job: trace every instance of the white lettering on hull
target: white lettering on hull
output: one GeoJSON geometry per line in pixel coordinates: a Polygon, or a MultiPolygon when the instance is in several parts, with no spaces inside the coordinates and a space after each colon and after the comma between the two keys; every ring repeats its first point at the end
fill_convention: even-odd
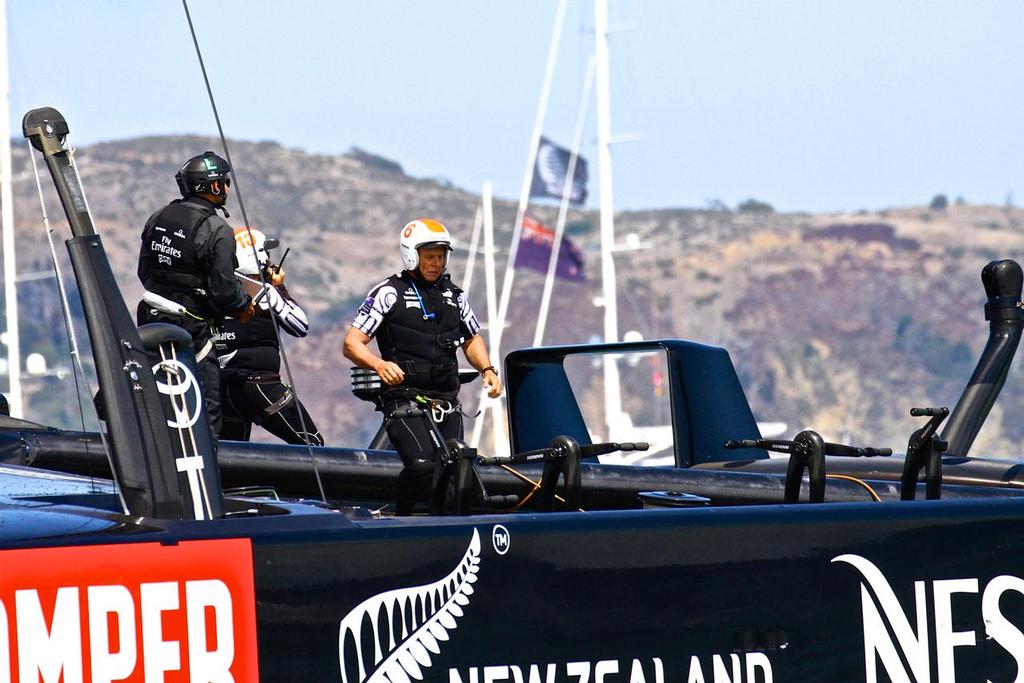
{"type": "Polygon", "coordinates": [[[37,589],[22,589],[14,592],[15,604],[13,614],[9,614],[6,605],[0,600],[0,683],[12,683],[12,671],[17,671],[17,683],[111,683],[132,677],[142,667],[145,680],[163,681],[167,672],[182,671],[182,650],[187,647],[191,683],[236,683],[231,671],[235,658],[232,597],[229,588],[222,580],[204,580],[139,583],[139,603],[124,585],[95,585],[81,592],[77,586],[57,588],[51,619],[47,619],[42,597],[37,589]],[[181,609],[179,596],[184,589],[184,610],[186,628],[178,640],[164,630],[164,615],[181,609]],[[84,672],[84,640],[88,640],[89,670],[84,672]],[[11,633],[16,633],[17,652],[11,653],[11,633]],[[81,616],[84,612],[88,631],[83,635],[81,616]],[[141,644],[136,642],[136,627],[141,624],[141,644]],[[213,639],[207,635],[212,624],[213,639]]]}
{"type": "MultiPolygon", "coordinates": [[[[532,664],[525,667],[510,665],[471,667],[463,671],[453,668],[449,669],[448,683],[500,683],[506,680],[522,683],[526,680],[533,683],[665,683],[664,665],[660,658],[655,657],[649,660],[633,659],[627,663],[616,659],[567,662],[561,665],[554,663],[544,665],[532,664]],[[654,672],[649,679],[647,671],[654,672]]],[[[703,657],[691,656],[685,679],[686,683],[774,683],[772,665],[764,652],[748,652],[740,654],[714,654],[703,657]]]]}
{"type": "Polygon", "coordinates": [[[922,580],[914,582],[916,631],[887,579],[872,562],[858,555],[847,554],[835,557],[832,561],[850,564],[862,574],[861,599],[863,620],[865,683],[878,683],[881,663],[882,679],[898,683],[953,683],[958,679],[955,664],[955,649],[978,646],[978,634],[975,630],[954,631],[953,596],[957,594],[981,594],[981,605],[986,635],[1009,653],[1017,664],[1015,683],[1024,683],[1024,634],[1001,613],[1000,599],[1008,591],[1024,594],[1024,580],[1013,576],[996,576],[981,590],[978,578],[943,579],[930,582],[934,623],[930,624],[928,617],[928,584],[922,580]],[[929,636],[931,626],[934,630],[934,671],[932,666],[929,636]]]}

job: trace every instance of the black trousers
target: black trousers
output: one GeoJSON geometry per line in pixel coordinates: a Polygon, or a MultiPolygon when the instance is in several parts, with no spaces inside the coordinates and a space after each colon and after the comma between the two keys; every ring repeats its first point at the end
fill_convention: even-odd
{"type": "MultiPolygon", "coordinates": [[[[403,461],[404,466],[398,478],[398,496],[396,504],[396,514],[401,516],[410,515],[415,504],[427,492],[432,490],[439,452],[443,452],[443,440],[440,446],[426,421],[432,418],[428,417],[389,417],[396,409],[409,407],[422,408],[420,404],[407,399],[386,402],[384,406],[385,423],[388,435],[403,461]]],[[[457,409],[445,415],[441,421],[435,424],[442,440],[453,438],[463,439],[463,425],[462,414],[457,409]]]]}
{"type": "Polygon", "coordinates": [[[223,426],[221,403],[220,375],[220,368],[214,355],[212,352],[197,363],[197,367],[205,404],[214,439],[219,438],[219,434],[223,426]]]}
{"type": "Polygon", "coordinates": [[[255,378],[238,377],[222,379],[221,389],[223,424],[219,438],[248,442],[254,423],[289,444],[309,444],[315,446],[324,446],[324,441],[310,415],[288,386],[282,383],[279,378],[255,378]]]}

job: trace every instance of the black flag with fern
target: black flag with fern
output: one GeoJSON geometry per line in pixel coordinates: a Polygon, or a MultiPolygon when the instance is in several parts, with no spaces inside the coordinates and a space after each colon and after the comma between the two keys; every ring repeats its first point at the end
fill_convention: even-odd
{"type": "MultiPolygon", "coordinates": [[[[545,137],[540,137],[530,192],[530,197],[548,197],[560,200],[562,199],[572,151],[558,146],[545,137]]],[[[576,163],[572,179],[569,200],[571,204],[580,205],[586,201],[588,173],[586,160],[581,156],[577,156],[576,163]]]]}

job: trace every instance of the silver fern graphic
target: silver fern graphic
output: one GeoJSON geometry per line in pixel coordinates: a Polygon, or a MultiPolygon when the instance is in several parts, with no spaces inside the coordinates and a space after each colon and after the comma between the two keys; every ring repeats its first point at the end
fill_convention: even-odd
{"type": "Polygon", "coordinates": [[[358,667],[358,683],[409,683],[423,679],[423,669],[431,666],[431,655],[440,654],[440,642],[448,640],[473,593],[480,562],[480,536],[474,527],[472,538],[464,556],[455,569],[443,579],[427,585],[392,590],[364,600],[340,622],[339,655],[342,683],[349,683],[349,669],[346,665],[346,641],[353,645],[358,667]],[[372,649],[363,641],[365,637],[372,638],[372,649]],[[370,633],[364,633],[364,623],[371,627],[370,633]]]}

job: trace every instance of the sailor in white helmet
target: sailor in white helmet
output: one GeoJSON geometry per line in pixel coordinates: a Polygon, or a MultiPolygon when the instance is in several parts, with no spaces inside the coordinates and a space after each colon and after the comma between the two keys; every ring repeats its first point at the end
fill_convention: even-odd
{"type": "Polygon", "coordinates": [[[396,513],[410,515],[414,505],[431,486],[437,450],[432,446],[434,433],[422,417],[396,417],[395,411],[409,407],[426,410],[444,439],[462,438],[462,416],[458,402],[459,382],[456,352],[461,348],[468,362],[482,375],[490,397],[499,397],[503,386],[479,332],[480,326],[465,294],[452,281],[446,270],[453,241],[446,227],[437,220],[424,218],[411,221],[402,228],[399,243],[404,270],[375,286],[361,305],[344,340],[344,355],[358,366],[376,371],[387,386],[380,403],[389,436],[405,464],[400,476],[396,513]],[[379,355],[370,350],[369,343],[376,337],[379,355]]]}
{"type": "Polygon", "coordinates": [[[254,422],[287,443],[322,446],[323,439],[309,414],[280,376],[280,349],[271,314],[276,317],[279,328],[294,337],[306,337],[309,328],[307,316],[284,287],[285,273],[281,263],[273,264],[267,251],[277,246],[277,240],[268,240],[261,230],[242,227],[234,230],[238,266],[235,273],[243,288],[256,301],[256,314],[245,325],[227,316],[214,340],[221,371],[221,397],[223,420],[220,439],[248,441],[254,422]],[[265,283],[259,279],[262,272],[265,283]]]}

